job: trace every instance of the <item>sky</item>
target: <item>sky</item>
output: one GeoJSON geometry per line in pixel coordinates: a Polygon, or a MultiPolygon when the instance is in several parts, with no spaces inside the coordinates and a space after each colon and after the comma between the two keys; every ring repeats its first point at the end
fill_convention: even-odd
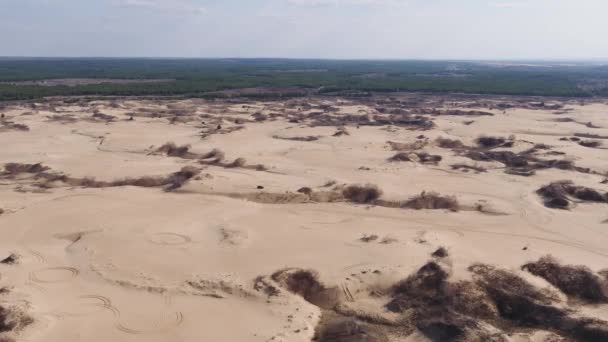
{"type": "Polygon", "coordinates": [[[608,0],[0,0],[0,56],[93,57],[233,57],[251,58],[256,57],[361,59],[608,59],[608,0]]]}

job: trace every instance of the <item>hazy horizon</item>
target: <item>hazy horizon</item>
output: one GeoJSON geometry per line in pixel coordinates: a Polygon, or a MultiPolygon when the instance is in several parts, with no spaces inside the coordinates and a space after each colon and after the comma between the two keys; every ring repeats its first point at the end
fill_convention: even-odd
{"type": "Polygon", "coordinates": [[[456,60],[481,61],[608,61],[608,44],[604,43],[604,35],[608,30],[608,23],[603,16],[608,12],[608,1],[584,0],[576,3],[566,0],[464,0],[458,2],[447,0],[156,0],[0,0],[0,56],[14,57],[115,58],[267,58],[361,60],[456,60]]]}

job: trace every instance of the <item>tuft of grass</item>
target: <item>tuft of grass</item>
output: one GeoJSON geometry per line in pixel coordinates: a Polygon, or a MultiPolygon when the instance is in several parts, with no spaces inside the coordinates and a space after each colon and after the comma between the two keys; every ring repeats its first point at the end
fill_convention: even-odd
{"type": "Polygon", "coordinates": [[[350,185],[343,190],[342,193],[344,197],[351,202],[364,204],[368,203],[372,203],[379,199],[382,195],[382,191],[375,185],[371,184],[364,185],[350,185]]]}
{"type": "Polygon", "coordinates": [[[453,211],[458,211],[460,208],[459,204],[456,198],[452,196],[443,196],[435,192],[427,192],[423,191],[422,193],[413,197],[402,203],[401,207],[419,210],[424,209],[447,209],[453,211]]]}

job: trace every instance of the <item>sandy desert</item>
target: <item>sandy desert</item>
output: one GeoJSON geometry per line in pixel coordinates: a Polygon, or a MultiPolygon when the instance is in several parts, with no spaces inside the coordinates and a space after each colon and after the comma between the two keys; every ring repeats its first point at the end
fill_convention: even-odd
{"type": "Polygon", "coordinates": [[[0,341],[62,342],[69,341],[276,341],[607,341],[608,337],[608,100],[396,93],[366,97],[309,97],[282,99],[59,98],[2,104],[0,114],[0,341]]]}

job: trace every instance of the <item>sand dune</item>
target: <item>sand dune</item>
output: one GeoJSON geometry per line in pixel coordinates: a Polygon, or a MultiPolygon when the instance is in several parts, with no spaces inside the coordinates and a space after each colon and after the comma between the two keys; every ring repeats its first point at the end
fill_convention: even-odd
{"type": "Polygon", "coordinates": [[[608,152],[608,104],[599,100],[582,105],[577,101],[551,99],[546,106],[533,105],[539,99],[401,94],[358,99],[319,97],[264,102],[247,100],[85,100],[69,105],[56,98],[31,108],[26,102],[7,105],[0,134],[0,235],[0,315],[0,336],[20,341],[311,341],[408,341],[455,340],[536,341],[566,339],[597,341],[608,338],[608,252],[608,152]],[[556,273],[574,274],[579,284],[557,277],[556,273]]]}

